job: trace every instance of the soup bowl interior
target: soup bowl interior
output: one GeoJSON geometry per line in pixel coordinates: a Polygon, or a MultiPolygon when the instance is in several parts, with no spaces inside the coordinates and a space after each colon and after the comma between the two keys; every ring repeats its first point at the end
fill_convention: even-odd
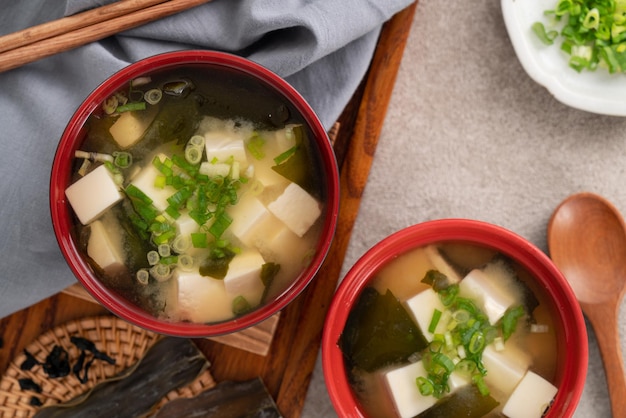
{"type": "Polygon", "coordinates": [[[238,331],[261,322],[282,309],[302,291],[314,277],[328,252],[335,230],[338,211],[339,190],[338,169],[333,150],[325,130],[312,109],[300,94],[283,79],[261,66],[241,57],[212,51],[181,51],[158,55],[133,63],[111,76],[93,91],[79,107],[69,122],[59,143],[52,166],[50,186],[50,206],[54,231],[63,256],[77,279],[94,298],[116,315],[146,329],[169,335],[188,337],[216,336],[238,331]],[[65,190],[71,183],[75,154],[85,139],[87,132],[85,125],[90,115],[100,112],[103,101],[136,79],[166,71],[175,71],[179,69],[191,69],[201,75],[206,73],[206,77],[220,77],[224,82],[224,95],[230,102],[222,108],[224,117],[271,118],[273,113],[264,108],[259,108],[267,97],[284,104],[290,115],[306,129],[311,142],[310,148],[320,168],[322,180],[321,188],[325,200],[321,216],[321,226],[314,253],[306,267],[291,284],[255,309],[228,320],[210,323],[194,323],[187,321],[172,321],[157,318],[107,286],[99,279],[94,269],[80,250],[76,234],[76,218],[65,194],[65,190]],[[236,114],[228,115],[230,108],[236,114]]]}
{"type": "Polygon", "coordinates": [[[344,357],[339,342],[350,312],[363,290],[381,270],[392,261],[411,250],[431,244],[452,242],[488,248],[508,257],[525,269],[531,276],[529,286],[536,292],[542,292],[554,324],[556,339],[556,363],[554,383],[559,390],[546,417],[572,417],[583,390],[586,374],[588,353],[586,329],[582,313],[572,291],[564,277],[545,254],[525,239],[501,227],[478,221],[459,219],[444,219],[417,224],[395,233],[375,245],[357,261],[342,281],[335,295],[327,316],[322,344],[323,369],[328,392],[335,408],[340,416],[363,417],[368,416],[350,385],[344,357]]]}

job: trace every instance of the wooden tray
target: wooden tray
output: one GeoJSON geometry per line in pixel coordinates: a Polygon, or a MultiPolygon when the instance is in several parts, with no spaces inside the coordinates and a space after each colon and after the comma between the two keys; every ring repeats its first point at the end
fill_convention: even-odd
{"type": "MultiPolygon", "coordinates": [[[[341,192],[340,210],[336,235],[327,258],[317,276],[305,291],[282,311],[266,356],[206,339],[195,341],[212,364],[211,372],[216,381],[231,380],[241,381],[261,377],[283,415],[288,418],[300,416],[320,346],[325,316],[339,279],[344,258],[369,173],[402,56],[417,5],[417,1],[384,24],[369,71],[339,120],[341,126],[334,148],[341,172],[341,192]]],[[[42,333],[66,321],[106,313],[102,306],[61,293],[0,320],[0,336],[4,341],[4,348],[0,348],[0,370],[5,370],[11,360],[32,340],[42,333]]]]}

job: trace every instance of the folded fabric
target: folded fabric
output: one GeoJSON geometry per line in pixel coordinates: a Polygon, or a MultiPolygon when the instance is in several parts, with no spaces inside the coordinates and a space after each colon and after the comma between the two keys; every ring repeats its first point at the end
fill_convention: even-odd
{"type": "MultiPolygon", "coordinates": [[[[0,141],[3,150],[0,156],[0,195],[2,199],[0,206],[0,245],[3,261],[0,276],[0,318],[30,305],[63,289],[75,281],[58,248],[53,232],[49,213],[48,196],[49,173],[56,146],[66,124],[82,100],[107,77],[132,62],[158,53],[187,49],[206,49],[226,51],[249,58],[286,78],[309,102],[326,128],[330,128],[345,106],[367,70],[381,25],[395,13],[410,4],[411,0],[214,0],[206,4],[103,40],[17,68],[0,74],[0,141]]],[[[0,34],[5,34],[111,2],[94,0],[35,0],[27,2],[1,0],[0,34]]]]}

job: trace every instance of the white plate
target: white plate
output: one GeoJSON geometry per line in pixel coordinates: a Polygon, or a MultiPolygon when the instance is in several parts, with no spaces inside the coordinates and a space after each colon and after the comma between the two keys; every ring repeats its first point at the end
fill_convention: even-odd
{"type": "Polygon", "coordinates": [[[599,114],[622,116],[626,116],[626,74],[609,74],[607,69],[599,68],[593,72],[585,70],[579,73],[568,66],[569,56],[559,48],[563,39],[559,35],[552,46],[543,44],[531,29],[532,24],[537,21],[543,22],[549,31],[549,19],[543,15],[544,11],[555,8],[558,0],[502,0],[502,10],[506,27],[515,51],[523,67],[532,79],[549,90],[557,100],[571,107],[599,114]]]}

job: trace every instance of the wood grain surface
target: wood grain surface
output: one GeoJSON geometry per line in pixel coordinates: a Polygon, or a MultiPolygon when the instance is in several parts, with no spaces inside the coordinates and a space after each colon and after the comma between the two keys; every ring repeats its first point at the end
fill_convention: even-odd
{"type": "MultiPolygon", "coordinates": [[[[320,346],[325,318],[340,275],[343,262],[369,173],[404,49],[418,1],[397,14],[384,25],[369,71],[339,120],[341,126],[334,147],[341,171],[341,202],[337,231],[327,258],[315,278],[305,291],[282,311],[269,352],[264,356],[206,339],[195,341],[212,363],[211,370],[216,381],[231,380],[245,380],[260,376],[285,417],[300,417],[320,346]]],[[[67,294],[60,293],[32,306],[0,320],[0,335],[4,344],[0,351],[0,370],[5,370],[7,365],[18,352],[41,333],[68,320],[104,313],[105,308],[67,294]]]]}

